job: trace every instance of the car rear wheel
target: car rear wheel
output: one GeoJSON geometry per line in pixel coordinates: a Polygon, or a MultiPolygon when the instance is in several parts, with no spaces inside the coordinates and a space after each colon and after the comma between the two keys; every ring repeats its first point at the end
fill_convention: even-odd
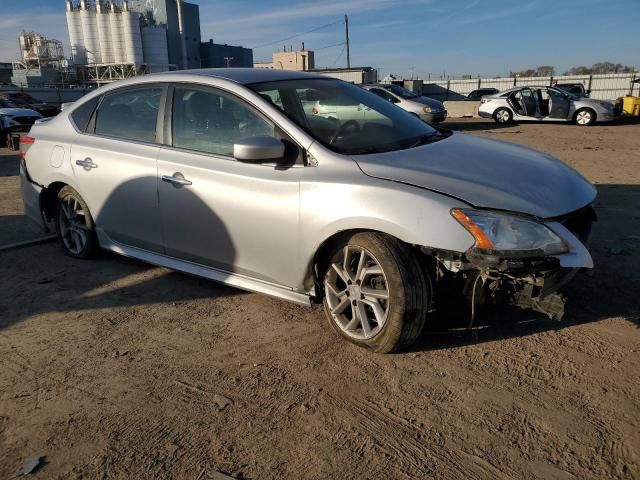
{"type": "Polygon", "coordinates": [[[57,195],[56,222],[56,232],[61,245],[65,253],[75,258],[89,258],[95,256],[99,248],[94,222],[92,217],[86,204],[79,194],[71,186],[64,186],[57,195]]]}
{"type": "Polygon", "coordinates": [[[577,125],[582,126],[587,126],[591,125],[595,122],[596,118],[596,113],[592,109],[588,108],[582,108],[577,111],[575,115],[575,121],[577,125]]]}
{"type": "Polygon", "coordinates": [[[507,123],[511,123],[513,119],[513,115],[511,111],[509,109],[505,108],[498,108],[494,113],[494,119],[497,123],[501,123],[505,124],[507,123]]]}
{"type": "Polygon", "coordinates": [[[419,336],[424,325],[429,303],[429,293],[424,272],[415,256],[405,244],[387,235],[375,233],[356,233],[335,248],[326,267],[323,283],[325,292],[324,309],[329,322],[334,330],[349,342],[379,353],[390,353],[410,344],[419,336]]]}

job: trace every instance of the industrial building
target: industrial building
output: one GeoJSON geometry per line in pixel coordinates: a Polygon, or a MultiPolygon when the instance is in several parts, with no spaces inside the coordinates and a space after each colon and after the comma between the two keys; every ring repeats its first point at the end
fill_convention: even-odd
{"type": "Polygon", "coordinates": [[[272,62],[258,62],[253,64],[253,68],[301,71],[307,71],[315,69],[315,60],[313,51],[303,49],[298,51],[288,50],[286,48],[282,51],[274,52],[272,55],[272,62]]]}
{"type": "Polygon", "coordinates": [[[47,38],[40,34],[33,32],[22,32],[19,39],[21,58],[13,62],[12,69],[11,83],[22,87],[37,86],[62,85],[68,82],[68,72],[62,44],[59,40],[47,38]]]}
{"type": "Polygon", "coordinates": [[[101,84],[137,75],[169,70],[200,67],[200,30],[198,6],[181,0],[78,0],[67,0],[67,20],[73,60],[80,82],[101,84]]]}
{"type": "Polygon", "coordinates": [[[253,50],[239,46],[224,45],[214,43],[211,38],[208,42],[202,42],[200,51],[202,68],[236,68],[240,67],[245,68],[253,68],[253,50]]]}
{"type": "Polygon", "coordinates": [[[371,67],[353,67],[351,68],[337,68],[333,69],[327,68],[321,68],[312,70],[315,72],[355,84],[361,84],[378,83],[378,70],[371,67]]]}
{"type": "Polygon", "coordinates": [[[143,25],[163,27],[166,31],[169,63],[177,66],[177,69],[183,69],[200,68],[201,64],[200,51],[201,40],[199,6],[182,0],[128,0],[128,10],[141,14],[143,25]]]}

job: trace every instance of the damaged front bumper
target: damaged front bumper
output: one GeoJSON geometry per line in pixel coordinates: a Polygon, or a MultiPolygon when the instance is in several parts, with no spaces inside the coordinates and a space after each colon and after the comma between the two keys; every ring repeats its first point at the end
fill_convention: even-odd
{"type": "Polygon", "coordinates": [[[438,261],[438,276],[443,276],[447,273],[464,276],[466,280],[464,290],[465,296],[470,299],[472,313],[479,304],[509,304],[525,309],[530,309],[542,313],[555,320],[561,320],[564,315],[566,298],[558,291],[572,279],[580,269],[591,269],[594,265],[588,249],[591,231],[589,221],[587,229],[582,229],[580,234],[572,233],[562,221],[551,221],[544,224],[563,240],[568,247],[568,251],[561,254],[543,257],[533,257],[504,252],[500,253],[471,249],[462,254],[451,252],[434,251],[423,247],[424,252],[434,256],[438,261]]]}

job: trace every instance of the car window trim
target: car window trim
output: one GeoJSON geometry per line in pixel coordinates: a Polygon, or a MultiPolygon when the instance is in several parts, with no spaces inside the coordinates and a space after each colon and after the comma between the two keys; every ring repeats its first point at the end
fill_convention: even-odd
{"type": "MultiPolygon", "coordinates": [[[[219,91],[224,95],[232,98],[247,106],[250,110],[255,111],[258,116],[269,123],[273,125],[274,129],[284,138],[281,139],[290,142],[297,147],[300,153],[297,156],[303,160],[287,167],[287,168],[298,167],[304,167],[304,158],[306,157],[306,149],[287,132],[273,119],[265,112],[257,106],[245,99],[241,97],[235,92],[216,85],[205,84],[194,82],[172,82],[167,85],[167,92],[164,110],[164,126],[162,130],[163,138],[162,148],[193,154],[202,155],[213,158],[229,161],[238,162],[232,155],[217,154],[209,152],[174,146],[173,143],[173,106],[176,88],[190,88],[204,92],[219,91]]],[[[276,168],[282,168],[282,166],[276,163],[255,163],[255,165],[276,168]]]]}
{"type": "Polygon", "coordinates": [[[163,128],[158,123],[164,123],[164,119],[160,116],[164,109],[164,101],[166,96],[167,82],[150,82],[147,83],[125,86],[110,90],[102,94],[101,98],[92,115],[88,128],[90,127],[94,130],[91,132],[84,132],[78,129],[75,124],[71,122],[74,128],[79,134],[84,135],[136,144],[157,147],[162,145],[159,141],[158,131],[163,128]],[[160,88],[162,89],[156,122],[156,138],[154,142],[148,142],[132,139],[101,134],[95,132],[95,123],[97,112],[107,96],[113,94],[131,90],[131,91],[149,88],[160,88]]]}

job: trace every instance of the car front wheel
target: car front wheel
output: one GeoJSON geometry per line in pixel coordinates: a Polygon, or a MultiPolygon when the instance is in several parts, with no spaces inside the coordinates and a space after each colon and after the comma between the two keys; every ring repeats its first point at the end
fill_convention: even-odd
{"type": "Polygon", "coordinates": [[[76,190],[69,186],[64,186],[57,195],[56,222],[56,230],[59,241],[65,253],[75,258],[89,258],[95,255],[99,249],[95,226],[93,219],[86,204],[76,190]]]}
{"type": "Polygon", "coordinates": [[[418,337],[424,325],[429,304],[429,291],[425,274],[416,257],[405,244],[388,235],[367,232],[355,234],[335,248],[326,267],[323,283],[325,292],[324,303],[325,314],[334,330],[349,342],[379,353],[390,353],[410,344],[418,337]]]}

